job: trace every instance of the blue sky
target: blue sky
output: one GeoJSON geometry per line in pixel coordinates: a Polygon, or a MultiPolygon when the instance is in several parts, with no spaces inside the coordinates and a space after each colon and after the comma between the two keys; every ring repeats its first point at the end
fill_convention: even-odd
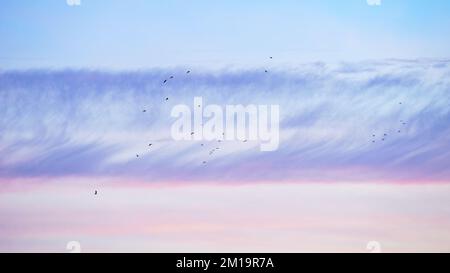
{"type": "Polygon", "coordinates": [[[198,1],[81,0],[81,6],[68,6],[65,0],[0,0],[0,251],[65,251],[66,242],[80,241],[83,251],[214,252],[365,252],[367,241],[379,241],[384,251],[449,252],[450,242],[450,0],[381,0],[380,6],[369,6],[365,0],[252,1],[248,0],[198,1]],[[175,119],[170,115],[173,108],[183,103],[197,109],[193,97],[202,97],[204,105],[278,105],[280,109],[279,149],[262,153],[260,141],[176,141],[170,132],[175,119]]]}
{"type": "Polygon", "coordinates": [[[0,74],[0,177],[9,177],[121,176],[160,181],[233,181],[237,182],[274,181],[355,181],[424,182],[449,181],[450,143],[450,93],[450,61],[388,61],[369,63],[356,63],[334,66],[326,64],[303,65],[295,70],[265,72],[261,70],[223,70],[216,72],[194,70],[189,74],[180,69],[159,69],[130,72],[110,72],[87,70],[46,70],[12,71],[0,74]],[[277,151],[261,152],[259,141],[176,141],[171,136],[171,126],[177,120],[169,115],[174,106],[184,104],[192,107],[196,96],[202,97],[205,105],[213,104],[224,105],[280,105],[280,145],[277,151]],[[165,84],[161,82],[168,75],[173,75],[174,79],[165,84]],[[221,149],[212,155],[208,153],[217,147],[221,149]],[[208,167],[201,165],[204,160],[208,160],[208,167]]]}
{"type": "Polygon", "coordinates": [[[275,64],[283,65],[319,61],[330,62],[390,58],[446,58],[450,56],[450,2],[445,0],[422,1],[418,0],[383,0],[381,6],[369,6],[365,0],[283,1],[126,1],[82,0],[80,6],[68,6],[65,0],[22,1],[3,0],[0,15],[0,69],[80,67],[126,69],[169,66],[199,66],[212,67],[233,65],[240,66],[259,66],[267,64],[267,56],[275,56],[275,64]]]}

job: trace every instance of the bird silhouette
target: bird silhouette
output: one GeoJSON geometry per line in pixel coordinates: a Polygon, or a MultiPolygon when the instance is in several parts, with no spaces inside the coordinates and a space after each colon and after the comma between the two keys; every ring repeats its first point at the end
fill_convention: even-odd
{"type": "Polygon", "coordinates": [[[97,195],[98,191],[97,193],[97,190],[95,190],[94,195],[97,195]]]}

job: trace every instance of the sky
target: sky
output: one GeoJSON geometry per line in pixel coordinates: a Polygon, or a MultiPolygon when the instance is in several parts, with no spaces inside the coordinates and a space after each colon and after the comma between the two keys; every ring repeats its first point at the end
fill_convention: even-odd
{"type": "Polygon", "coordinates": [[[196,66],[206,67],[243,66],[258,66],[264,64],[267,56],[276,55],[276,64],[282,65],[321,61],[325,62],[393,58],[449,58],[450,33],[449,2],[445,0],[435,0],[424,2],[420,0],[383,0],[380,5],[368,5],[365,0],[279,1],[239,1],[235,0],[227,1],[152,1],[134,0],[130,1],[82,0],[78,6],[69,6],[65,0],[19,1],[6,0],[2,2],[0,13],[0,57],[1,69],[51,68],[82,67],[116,69],[135,69],[153,67],[196,66]]]}
{"type": "Polygon", "coordinates": [[[263,70],[226,70],[214,71],[196,70],[186,75],[185,70],[163,69],[129,72],[108,72],[87,70],[41,70],[11,71],[0,74],[0,86],[2,93],[0,128],[1,132],[0,176],[8,177],[59,176],[73,175],[84,176],[123,176],[156,181],[179,180],[194,182],[199,181],[220,181],[238,183],[273,181],[283,182],[304,181],[419,182],[446,182],[450,180],[450,143],[449,139],[450,101],[449,86],[450,63],[446,61],[396,61],[354,63],[335,66],[319,63],[288,70],[275,69],[266,74],[263,70]],[[280,105],[279,146],[274,152],[260,152],[262,140],[234,141],[207,140],[174,141],[171,129],[176,120],[171,114],[173,107],[182,104],[194,108],[194,97],[202,97],[205,105],[280,105]],[[175,77],[167,83],[162,81],[170,75],[175,77]],[[202,161],[209,161],[206,169],[202,161]],[[211,155],[210,150],[220,148],[211,155]]]}
{"type": "Polygon", "coordinates": [[[376,242],[385,252],[450,252],[450,169],[450,1],[391,0],[371,1],[359,0],[337,1],[123,1],[81,0],[78,6],[75,0],[30,1],[2,1],[0,12],[0,252],[67,252],[66,243],[77,241],[84,252],[248,252],[368,252],[367,243],[376,242]],[[194,97],[201,97],[205,105],[279,105],[279,148],[269,152],[260,151],[261,140],[237,141],[175,141],[171,134],[173,107],[182,104],[195,109],[194,97]]]}

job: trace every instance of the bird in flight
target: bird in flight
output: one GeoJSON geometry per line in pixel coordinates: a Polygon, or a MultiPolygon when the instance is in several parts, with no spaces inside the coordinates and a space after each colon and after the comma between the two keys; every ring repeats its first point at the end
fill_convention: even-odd
{"type": "Polygon", "coordinates": [[[166,83],[168,81],[166,80],[165,79],[163,83],[166,83]]]}
{"type": "Polygon", "coordinates": [[[168,101],[169,99],[167,96],[165,100],[168,101]]]}
{"type": "Polygon", "coordinates": [[[94,195],[97,195],[98,191],[97,193],[97,190],[95,190],[94,195]]]}
{"type": "Polygon", "coordinates": [[[188,74],[190,73],[190,70],[189,70],[185,73],[188,74]]]}

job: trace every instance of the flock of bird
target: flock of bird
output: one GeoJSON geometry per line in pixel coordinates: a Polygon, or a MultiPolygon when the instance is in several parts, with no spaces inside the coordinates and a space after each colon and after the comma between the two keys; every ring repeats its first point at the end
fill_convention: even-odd
{"type": "MultiPolygon", "coordinates": [[[[209,151],[209,156],[212,156],[216,151],[220,150],[220,147],[216,147],[210,150],[209,151]]],[[[380,141],[384,142],[388,138],[388,134],[384,133],[381,137],[380,141]]],[[[164,79],[163,81],[163,85],[167,84],[170,80],[174,79],[174,76],[170,76],[168,79],[164,79]]],[[[373,133],[372,138],[372,143],[377,143],[377,138],[376,140],[377,135],[373,133]]],[[[406,122],[402,120],[400,120],[401,125],[405,126],[406,122]]],[[[207,161],[205,159],[203,162],[202,160],[202,165],[206,165],[207,161]]],[[[164,101],[169,101],[169,97],[165,97],[164,101]]],[[[145,113],[148,111],[144,108],[141,112],[145,113]]],[[[98,190],[94,190],[94,195],[98,194],[98,190]]],[[[192,71],[188,70],[187,69],[186,74],[190,74],[191,72],[192,71]]],[[[153,144],[149,142],[148,147],[154,146],[153,145],[153,144]]],[[[267,68],[263,71],[268,74],[268,72],[267,68]]],[[[203,147],[206,145],[203,143],[199,144],[203,147]]],[[[397,133],[401,133],[401,130],[397,130],[397,133]]],[[[401,102],[399,102],[399,106],[400,105],[404,104],[401,102]]],[[[136,154],[136,157],[139,158],[139,154],[136,154]]],[[[216,142],[221,143],[221,139],[216,142]]],[[[247,143],[247,139],[242,142],[247,143]]],[[[191,135],[194,135],[194,132],[191,132],[191,135]]],[[[273,57],[269,57],[269,59],[273,59],[273,57]]]]}
{"type": "MultiPolygon", "coordinates": [[[[381,139],[379,139],[381,142],[385,142],[387,140],[388,136],[387,132],[386,134],[385,132],[381,137],[381,139]]],[[[377,141],[376,139],[377,135],[375,134],[373,134],[372,137],[372,143],[376,143],[377,141]]],[[[405,126],[407,124],[404,120],[400,120],[400,124],[403,126],[405,126]]],[[[401,129],[397,129],[397,132],[398,134],[402,132],[401,129]]],[[[400,102],[399,101],[399,105],[401,105],[404,103],[400,102]]]]}

